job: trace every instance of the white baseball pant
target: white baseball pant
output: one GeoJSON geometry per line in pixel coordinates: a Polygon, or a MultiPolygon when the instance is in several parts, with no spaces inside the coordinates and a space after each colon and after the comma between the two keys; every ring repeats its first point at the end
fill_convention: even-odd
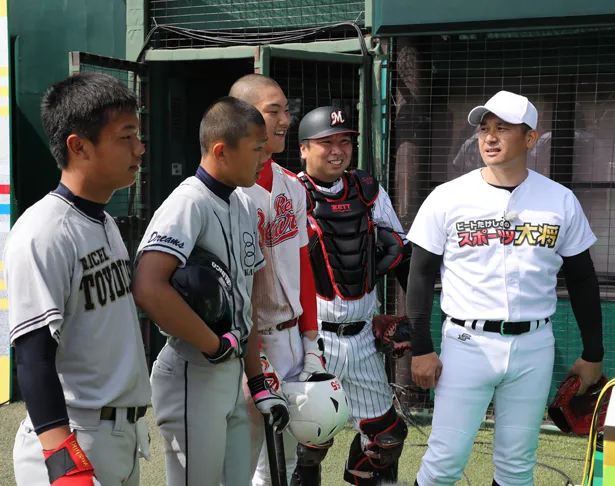
{"type": "MultiPolygon", "coordinates": [[[[337,376],[341,383],[350,403],[350,418],[355,429],[360,432],[359,423],[364,419],[382,417],[391,407],[393,402],[392,395],[386,372],[384,355],[376,350],[371,320],[367,320],[363,329],[357,334],[353,336],[339,336],[333,332],[321,331],[324,340],[326,367],[327,371],[337,376]]],[[[364,443],[368,442],[364,437],[364,443]]]]}
{"type": "MultiPolygon", "coordinates": [[[[288,382],[298,381],[300,373],[303,369],[304,353],[303,346],[298,326],[287,329],[259,331],[259,340],[267,357],[281,380],[288,382]]],[[[262,415],[255,407],[246,383],[244,389],[248,403],[248,408],[251,424],[252,438],[251,442],[252,486],[271,486],[271,477],[266,446],[264,439],[264,424],[262,415]]],[[[289,484],[297,462],[296,450],[297,442],[287,429],[283,434],[286,463],[287,480],[289,484]]]]}
{"type": "Polygon", "coordinates": [[[426,452],[417,476],[419,486],[453,485],[460,480],[470,455],[476,435],[490,403],[494,398],[495,416],[494,450],[495,479],[500,486],[532,486],[539,432],[549,393],[554,363],[554,338],[550,322],[528,333],[516,336],[508,336],[466,328],[452,323],[447,319],[443,326],[441,351],[442,373],[436,387],[432,428],[426,452]]]}
{"type": "Polygon", "coordinates": [[[212,364],[207,361],[181,355],[171,346],[167,344],[161,350],[153,367],[151,379],[152,389],[152,405],[165,447],[167,486],[221,486],[248,485],[250,480],[250,459],[245,446],[250,440],[250,428],[245,400],[242,388],[243,365],[241,360],[235,359],[219,364],[212,364]]]}

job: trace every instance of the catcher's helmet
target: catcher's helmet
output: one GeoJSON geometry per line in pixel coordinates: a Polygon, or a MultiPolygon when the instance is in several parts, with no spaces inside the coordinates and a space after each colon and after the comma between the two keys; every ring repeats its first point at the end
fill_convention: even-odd
{"type": "Polygon", "coordinates": [[[230,331],[233,320],[231,306],[233,296],[232,285],[229,272],[224,263],[214,254],[201,248],[195,247],[189,257],[185,266],[175,270],[170,279],[170,283],[186,302],[205,323],[219,336],[230,331]]]}
{"type": "Polygon", "coordinates": [[[304,140],[324,138],[333,135],[343,133],[359,134],[359,132],[352,129],[350,118],[343,110],[330,106],[325,106],[313,110],[304,116],[299,125],[298,131],[299,143],[302,143],[304,140]]]}
{"type": "Polygon", "coordinates": [[[310,445],[321,445],[329,440],[342,430],[349,417],[349,407],[346,395],[339,381],[336,376],[328,373],[313,374],[307,382],[283,382],[282,389],[288,400],[290,416],[289,431],[299,443],[310,445]]]}
{"type": "MultiPolygon", "coordinates": [[[[583,435],[589,434],[599,395],[608,381],[606,376],[602,375],[598,382],[588,388],[587,392],[582,395],[576,395],[580,385],[580,380],[578,376],[571,375],[562,382],[552,403],[548,408],[548,414],[552,421],[562,432],[583,435]]],[[[607,390],[598,415],[597,430],[603,430],[611,390],[607,390]]]]}

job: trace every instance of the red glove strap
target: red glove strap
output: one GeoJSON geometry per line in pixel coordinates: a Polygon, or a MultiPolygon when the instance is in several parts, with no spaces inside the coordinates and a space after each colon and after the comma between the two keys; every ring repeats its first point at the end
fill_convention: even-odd
{"type": "Polygon", "coordinates": [[[93,486],[94,469],[85,453],[81,448],[73,432],[54,450],[43,450],[43,453],[49,476],[50,485],[57,486],[67,485],[76,486],[93,486]],[[77,480],[76,478],[82,478],[82,481],[77,480]]]}

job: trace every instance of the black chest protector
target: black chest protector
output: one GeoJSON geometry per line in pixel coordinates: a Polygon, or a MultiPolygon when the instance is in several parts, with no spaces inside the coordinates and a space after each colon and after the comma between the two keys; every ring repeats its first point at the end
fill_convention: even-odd
{"type": "Polygon", "coordinates": [[[308,220],[313,232],[309,242],[309,253],[315,279],[316,291],[320,297],[330,300],[337,295],[345,300],[357,300],[375,287],[377,281],[376,274],[376,246],[374,225],[372,219],[372,210],[379,193],[379,185],[375,179],[365,171],[353,170],[343,174],[344,187],[338,194],[326,195],[318,190],[308,176],[302,175],[300,179],[308,192],[307,203],[308,220]]]}

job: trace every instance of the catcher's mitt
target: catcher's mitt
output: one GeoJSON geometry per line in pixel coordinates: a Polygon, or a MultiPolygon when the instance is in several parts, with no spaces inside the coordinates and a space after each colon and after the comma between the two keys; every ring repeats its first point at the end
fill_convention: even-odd
{"type": "Polygon", "coordinates": [[[407,316],[378,315],[373,318],[373,333],[375,337],[377,350],[396,359],[405,355],[410,349],[410,334],[409,321],[407,316]]]}

